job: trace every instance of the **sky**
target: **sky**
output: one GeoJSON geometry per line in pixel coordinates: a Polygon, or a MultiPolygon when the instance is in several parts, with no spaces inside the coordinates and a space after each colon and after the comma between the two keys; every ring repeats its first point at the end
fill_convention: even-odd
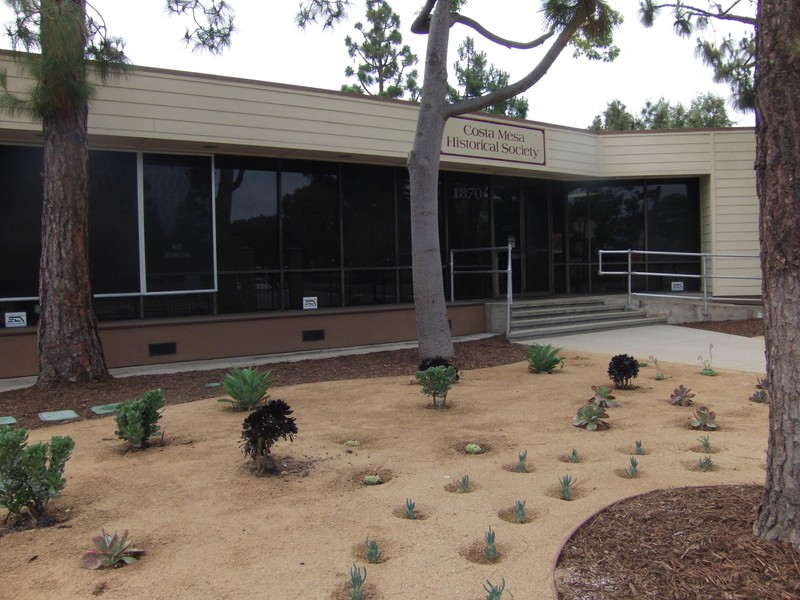
{"type": "MultiPolygon", "coordinates": [[[[236,27],[232,47],[219,56],[191,51],[182,41],[185,28],[192,24],[185,18],[166,15],[163,0],[87,0],[106,20],[110,33],[126,40],[125,52],[134,64],[336,90],[348,82],[343,70],[352,63],[344,43],[346,34],[360,40],[352,25],[357,21],[365,21],[364,0],[353,0],[347,22],[329,31],[313,25],[301,31],[293,24],[299,0],[228,0],[236,12],[236,27]]],[[[546,76],[524,95],[529,101],[529,120],[586,129],[612,99],[619,99],[634,113],[648,102],[662,98],[688,106],[693,98],[710,91],[727,99],[731,93],[726,85],[713,84],[710,69],[694,56],[695,38],[681,39],[673,33],[669,13],[662,14],[652,29],[645,29],[637,19],[638,0],[611,0],[611,4],[626,18],[614,38],[622,53],[612,64],[572,57],[570,48],[561,54],[546,76]]],[[[529,0],[470,0],[462,12],[504,37],[526,41],[542,34],[540,3],[529,0]]],[[[476,39],[476,47],[487,54],[490,63],[510,73],[513,82],[533,68],[544,50],[508,50],[479,40],[477,34],[460,25],[452,29],[448,65],[456,62],[458,45],[468,34],[476,39]]],[[[419,57],[420,83],[424,64],[426,37],[410,33],[410,26],[423,0],[390,0],[390,5],[400,17],[404,40],[419,57]]],[[[739,126],[753,126],[754,115],[738,113],[728,106],[729,117],[739,126]]],[[[0,23],[7,24],[13,14],[3,5],[0,9],[0,23]]],[[[729,32],[736,24],[705,33],[720,36],[729,32]]],[[[8,40],[3,34],[0,47],[8,47],[8,40]]]]}

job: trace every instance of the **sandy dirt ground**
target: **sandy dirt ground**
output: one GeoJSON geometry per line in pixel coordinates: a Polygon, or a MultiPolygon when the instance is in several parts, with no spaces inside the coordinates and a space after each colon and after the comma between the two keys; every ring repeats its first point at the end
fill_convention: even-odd
{"type": "Polygon", "coordinates": [[[347,597],[348,569],[366,565],[368,599],[484,599],[484,581],[506,582],[505,599],[534,600],[551,598],[551,567],[562,543],[582,520],[615,500],[657,488],[728,483],[763,483],[769,407],[748,401],[759,374],[721,370],[716,377],[701,376],[698,365],[659,364],[669,378],[656,382],[654,367],[642,368],[633,391],[615,391],[619,407],[609,409],[611,429],[593,433],[571,426],[576,410],[592,395],[591,386],[609,384],[606,373],[609,357],[564,350],[565,368],[551,375],[531,375],[525,363],[468,371],[450,393],[448,410],[433,411],[411,376],[297,385],[274,390],[271,396],[285,400],[293,407],[299,432],[294,442],[280,441],[272,449],[285,474],[257,478],[238,444],[243,416],[212,399],[166,407],[162,421],[164,440],[141,452],[130,452],[115,438],[113,417],[32,430],[30,442],[68,433],[77,444],[65,472],[68,482],[62,498],[50,505],[62,524],[47,529],[8,532],[0,538],[0,598],[17,599],[269,599],[336,600],[347,597]],[[121,569],[92,571],[81,568],[81,556],[99,530],[130,530],[131,539],[147,552],[138,563],[121,569]],[[694,408],[703,404],[716,411],[720,430],[710,433],[715,470],[699,472],[700,434],[687,425],[694,408]],[[489,565],[472,561],[489,528],[495,531],[500,558],[489,565]],[[676,407],[667,398],[679,383],[696,392],[695,407],[676,407]],[[578,481],[574,501],[558,498],[558,479],[568,473],[578,481]],[[648,452],[639,458],[640,478],[623,476],[638,439],[648,452]],[[517,500],[526,500],[527,524],[508,523],[506,514],[517,500]],[[367,537],[377,541],[383,557],[379,564],[368,565],[363,552],[367,537]],[[415,501],[421,519],[401,518],[406,498],[415,501]],[[384,485],[366,487],[360,480],[371,472],[383,475],[384,485]],[[527,451],[528,474],[512,471],[521,451],[527,451]],[[471,457],[461,450],[468,442],[479,443],[487,452],[471,457]],[[465,474],[472,486],[467,494],[449,490],[465,474]],[[575,448],[583,461],[569,464],[565,455],[575,448]],[[343,441],[360,440],[359,447],[348,448],[343,441]]]}

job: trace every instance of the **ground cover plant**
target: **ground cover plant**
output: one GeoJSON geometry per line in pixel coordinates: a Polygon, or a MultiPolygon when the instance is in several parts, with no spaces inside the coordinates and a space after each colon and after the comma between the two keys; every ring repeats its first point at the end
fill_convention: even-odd
{"type": "MultiPolygon", "coordinates": [[[[84,600],[105,582],[104,597],[247,597],[266,569],[270,574],[270,594],[277,597],[348,598],[347,573],[353,561],[370,571],[363,596],[388,598],[479,597],[486,575],[496,584],[502,575],[508,583],[504,597],[538,598],[557,547],[583,517],[621,497],[658,487],[754,481],[761,476],[768,407],[747,403],[740,391],[752,388],[756,373],[726,373],[725,379],[703,380],[696,363],[683,366],[667,364],[663,367],[690,387],[712,386],[715,411],[725,415],[725,427],[714,434],[716,468],[704,474],[698,470],[697,436],[666,400],[664,391],[644,386],[628,395],[614,411],[614,427],[601,435],[588,435],[571,427],[577,401],[602,377],[609,358],[566,350],[571,367],[553,378],[530,377],[517,349],[517,363],[495,369],[468,369],[459,387],[459,407],[431,421],[414,383],[415,358],[398,377],[308,384],[316,364],[301,365],[299,385],[281,387],[281,396],[302,418],[301,433],[291,445],[276,443],[271,450],[278,471],[268,477],[252,478],[251,459],[242,454],[236,438],[244,416],[225,409],[213,399],[182,404],[167,403],[161,425],[171,435],[148,453],[124,453],[107,442],[110,417],[31,431],[34,442],[56,433],[73,435],[77,449],[67,468],[69,483],[52,510],[70,528],[23,532],[0,530],[0,559],[4,566],[2,588],[18,600],[84,600]],[[102,574],[80,569],[80,554],[100,528],[135,531],[137,547],[147,548],[146,558],[129,567],[102,574]],[[502,569],[469,573],[460,554],[466,531],[477,544],[490,525],[497,533],[502,569]],[[647,441],[646,471],[639,479],[620,479],[617,473],[637,438],[647,441]],[[535,452],[537,469],[520,478],[500,469],[523,447],[535,452]],[[375,536],[389,559],[374,568],[344,540],[352,540],[361,551],[366,535],[375,536]],[[514,498],[525,498],[529,521],[523,526],[502,523],[497,510],[513,503],[514,498]],[[553,488],[563,473],[571,473],[580,483],[572,502],[562,502],[553,488]],[[493,452],[474,460],[453,449],[466,439],[489,443],[493,452]],[[425,508],[425,519],[410,523],[393,515],[409,497],[425,508]],[[467,470],[477,483],[473,494],[451,494],[444,486],[467,470]],[[387,469],[395,475],[381,487],[362,486],[359,475],[387,469]],[[575,445],[586,458],[585,463],[566,464],[564,457],[575,445]],[[349,454],[343,440],[358,438],[362,445],[349,454]],[[425,572],[425,578],[407,577],[409,572],[425,572]]],[[[683,528],[702,507],[676,493],[683,528]]],[[[716,553],[727,531],[704,535],[703,552],[716,553]]],[[[359,373],[368,365],[383,374],[390,359],[380,355],[367,362],[359,356],[359,373]]],[[[693,575],[698,552],[690,552],[676,564],[693,575]]],[[[656,541],[661,556],[671,556],[672,534],[656,541]]],[[[702,499],[722,516],[736,504],[702,499]]],[[[598,551],[612,549],[613,530],[595,543],[598,551]]],[[[644,520],[650,528],[662,522],[655,504],[644,520]]],[[[338,363],[321,363],[325,376],[338,375],[338,363]]],[[[194,391],[202,393],[209,378],[198,378],[194,391]]],[[[703,589],[707,597],[719,597],[708,582],[703,589]]],[[[643,578],[645,566],[637,563],[633,575],[643,578]]],[[[692,521],[692,532],[701,531],[705,523],[692,521]]],[[[765,562],[776,568],[780,563],[771,556],[765,562]]],[[[629,548],[636,540],[613,543],[629,548]]],[[[157,383],[148,378],[144,390],[157,383]]],[[[670,597],[668,590],[652,597],[670,597]]],[[[765,560],[761,550],[752,557],[765,560]]]]}

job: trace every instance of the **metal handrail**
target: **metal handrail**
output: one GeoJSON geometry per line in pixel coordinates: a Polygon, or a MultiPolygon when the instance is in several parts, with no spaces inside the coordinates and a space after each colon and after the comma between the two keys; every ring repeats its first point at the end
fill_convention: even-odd
{"type": "Polygon", "coordinates": [[[506,273],[507,277],[506,306],[506,314],[507,318],[506,329],[506,337],[510,336],[511,316],[511,308],[513,301],[512,257],[512,253],[513,247],[511,243],[506,246],[459,249],[450,249],[450,280],[451,302],[455,302],[454,283],[455,274],[499,274],[506,273]],[[507,268],[505,270],[499,269],[475,269],[456,271],[455,266],[455,260],[454,256],[456,252],[462,253],[473,252],[484,252],[489,251],[493,252],[505,250],[508,252],[507,268]]]}
{"type": "MultiPolygon", "coordinates": [[[[717,275],[709,274],[708,260],[717,258],[726,259],[759,259],[759,254],[733,254],[648,251],[627,249],[629,250],[598,250],[599,260],[598,275],[626,275],[628,292],[627,308],[632,307],[632,296],[693,300],[703,300],[702,315],[708,315],[709,292],[709,280],[715,279],[738,280],[760,280],[761,276],[733,275],[717,275]],[[682,295],[680,296],[633,291],[633,279],[634,275],[662,277],[674,277],[700,279],[701,283],[702,296],[682,295]],[[681,257],[700,258],[700,274],[641,271],[633,270],[633,254],[648,256],[681,257]],[[603,255],[615,255],[627,255],[627,271],[617,271],[603,270],[603,255]]],[[[728,299],[719,297],[716,299],[728,299]]]]}

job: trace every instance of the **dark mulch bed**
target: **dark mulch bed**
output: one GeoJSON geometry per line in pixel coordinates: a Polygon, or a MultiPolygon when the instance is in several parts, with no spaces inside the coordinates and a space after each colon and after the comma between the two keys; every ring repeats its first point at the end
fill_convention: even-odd
{"type": "MultiPolygon", "coordinates": [[[[17,419],[19,426],[31,429],[47,425],[38,419],[39,412],[73,409],[82,419],[96,418],[90,407],[134,399],[149,389],[162,388],[167,405],[220,396],[223,392],[220,387],[206,387],[210,383],[220,382],[227,369],[219,369],[168,374],[132,376],[87,384],[69,385],[44,391],[33,387],[0,393],[0,416],[9,415],[17,419]]],[[[288,362],[279,362],[263,365],[263,369],[271,370],[278,380],[273,389],[282,386],[313,382],[406,375],[413,375],[420,363],[416,348],[362,354],[288,362]]],[[[488,338],[455,343],[455,363],[461,371],[509,364],[526,360],[521,345],[509,343],[502,335],[488,338]]]]}
{"type": "Polygon", "coordinates": [[[622,501],[599,513],[586,522],[567,543],[562,554],[556,579],[560,600],[592,600],[596,599],[639,600],[644,598],[686,600],[790,600],[800,598],[800,556],[789,544],[763,541],[754,537],[752,528],[763,487],[752,485],[730,485],[659,490],[622,501]]]}

